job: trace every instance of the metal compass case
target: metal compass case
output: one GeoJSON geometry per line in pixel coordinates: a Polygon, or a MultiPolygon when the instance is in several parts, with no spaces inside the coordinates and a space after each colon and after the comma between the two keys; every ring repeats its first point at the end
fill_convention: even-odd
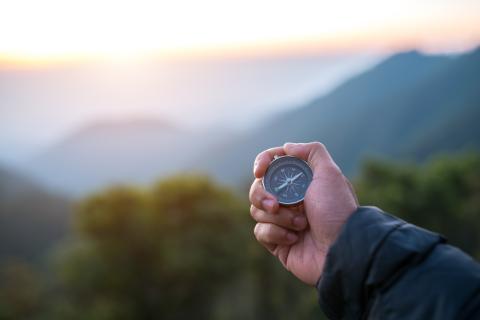
{"type": "Polygon", "coordinates": [[[280,205],[289,206],[300,204],[304,199],[306,191],[313,178],[312,170],[306,162],[296,157],[290,156],[276,156],[269,166],[262,181],[265,190],[274,195],[277,199],[280,205]]]}

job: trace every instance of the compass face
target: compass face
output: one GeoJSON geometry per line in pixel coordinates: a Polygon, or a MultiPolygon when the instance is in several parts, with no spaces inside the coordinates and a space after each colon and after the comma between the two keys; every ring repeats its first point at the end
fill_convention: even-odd
{"type": "Polygon", "coordinates": [[[271,194],[275,195],[280,204],[285,205],[292,205],[297,204],[303,201],[307,189],[312,180],[312,170],[306,162],[298,158],[291,156],[283,156],[275,159],[269,166],[263,179],[264,188],[271,194]]]}

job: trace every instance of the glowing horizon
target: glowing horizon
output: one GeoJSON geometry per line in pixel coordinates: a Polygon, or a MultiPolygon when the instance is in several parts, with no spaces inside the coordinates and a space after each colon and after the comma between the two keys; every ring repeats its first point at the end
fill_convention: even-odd
{"type": "Polygon", "coordinates": [[[271,0],[258,1],[248,0],[235,2],[215,0],[193,1],[112,1],[87,0],[79,2],[56,0],[36,1],[30,0],[4,2],[0,11],[0,63],[5,64],[35,64],[102,59],[126,59],[160,55],[171,56],[235,53],[255,53],[285,51],[348,50],[363,48],[392,49],[418,48],[431,51],[455,51],[467,49],[480,44],[480,4],[470,0],[464,1],[445,0],[416,2],[410,0],[396,3],[374,0],[360,2],[350,1],[339,1],[333,2],[302,0],[283,2],[271,0]]]}

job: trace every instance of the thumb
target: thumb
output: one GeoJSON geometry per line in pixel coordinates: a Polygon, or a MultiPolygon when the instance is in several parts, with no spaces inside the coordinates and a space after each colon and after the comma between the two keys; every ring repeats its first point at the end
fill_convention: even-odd
{"type": "Polygon", "coordinates": [[[311,142],[309,143],[285,143],[283,147],[286,154],[297,157],[309,163],[314,171],[316,168],[325,166],[335,164],[333,160],[328,152],[326,148],[322,143],[318,142],[311,142]]]}

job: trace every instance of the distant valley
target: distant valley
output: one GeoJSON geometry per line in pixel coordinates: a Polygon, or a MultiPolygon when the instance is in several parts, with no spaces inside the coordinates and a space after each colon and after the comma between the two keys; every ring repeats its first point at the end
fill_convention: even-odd
{"type": "Polygon", "coordinates": [[[201,131],[186,130],[154,119],[139,119],[126,122],[101,122],[84,128],[33,158],[24,169],[26,173],[32,175],[50,187],[76,195],[82,195],[115,183],[145,184],[165,176],[181,172],[204,172],[229,185],[242,185],[251,178],[251,165],[256,154],[263,149],[290,141],[307,141],[318,140],[324,142],[347,175],[354,176],[362,160],[368,157],[384,157],[410,161],[420,161],[438,153],[459,151],[478,148],[480,144],[480,127],[475,123],[480,117],[480,49],[458,56],[428,56],[415,51],[400,53],[388,58],[371,69],[347,81],[325,96],[321,96],[301,107],[277,114],[248,132],[239,133],[223,128],[217,128],[201,131]]]}
{"type": "Polygon", "coordinates": [[[152,183],[157,179],[164,176],[195,169],[192,165],[192,159],[211,147],[225,143],[234,139],[233,134],[226,129],[213,129],[193,131],[179,128],[158,119],[141,119],[117,122],[101,122],[81,129],[66,139],[34,157],[28,163],[25,169],[28,173],[54,190],[67,192],[74,195],[83,195],[114,184],[145,184],[152,183]]]}
{"type": "Polygon", "coordinates": [[[427,56],[414,51],[397,54],[380,63],[370,70],[348,80],[330,93],[287,112],[280,112],[247,132],[239,132],[229,128],[215,127],[203,130],[192,130],[155,118],[140,117],[126,121],[100,121],[79,129],[69,136],[32,157],[23,167],[12,169],[0,163],[0,262],[13,258],[39,263],[43,254],[66,241],[71,228],[72,206],[76,201],[96,191],[116,184],[145,185],[170,175],[181,173],[206,173],[221,182],[234,187],[245,188],[252,179],[251,168],[255,155],[263,149],[290,141],[307,141],[318,140],[324,142],[347,176],[354,177],[362,161],[369,157],[379,157],[402,161],[423,161],[438,154],[478,150],[480,146],[480,127],[476,123],[480,118],[480,49],[460,56],[427,56]]]}

